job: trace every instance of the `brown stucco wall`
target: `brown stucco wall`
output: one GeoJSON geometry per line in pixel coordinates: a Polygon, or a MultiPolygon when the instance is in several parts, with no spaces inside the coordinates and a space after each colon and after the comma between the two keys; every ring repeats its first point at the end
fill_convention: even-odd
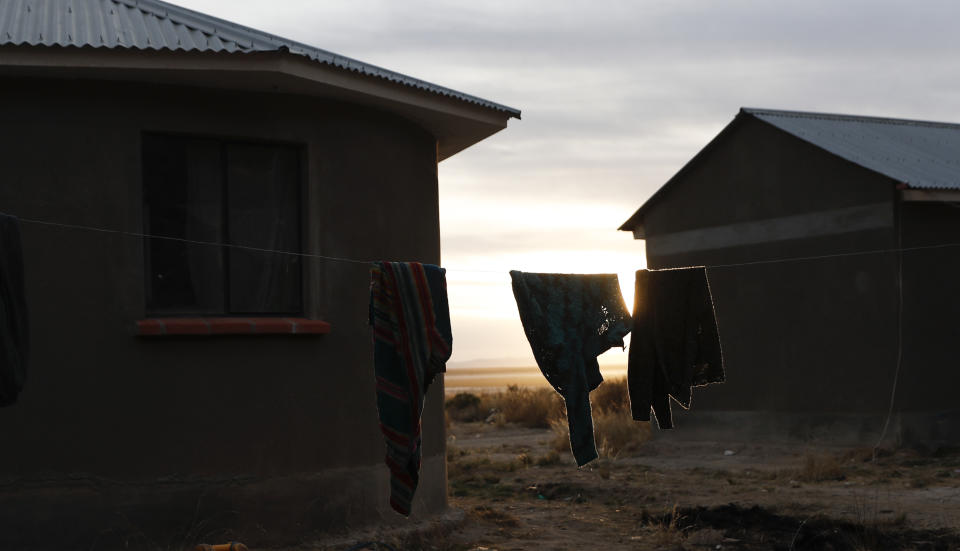
{"type": "MultiPolygon", "coordinates": [[[[23,233],[33,352],[28,381],[18,405],[0,410],[0,511],[0,548],[86,548],[96,539],[98,549],[120,545],[135,533],[141,542],[193,541],[211,535],[247,538],[247,542],[294,542],[314,531],[391,518],[382,439],[378,430],[367,307],[369,278],[367,265],[310,260],[304,262],[306,314],[333,324],[328,336],[240,336],[150,339],[133,336],[133,321],[145,317],[143,241],[136,237],[24,223],[23,233]]],[[[309,251],[335,257],[441,262],[435,139],[420,128],[387,114],[312,98],[93,82],[9,79],[0,83],[0,211],[27,218],[137,232],[142,231],[140,137],[143,130],[301,143],[307,152],[304,241],[309,251]]],[[[414,515],[430,514],[446,507],[442,380],[433,384],[424,413],[424,465],[414,515]]]]}
{"type": "MultiPolygon", "coordinates": [[[[751,411],[811,414],[886,412],[896,361],[896,254],[886,253],[789,262],[708,268],[725,356],[727,383],[696,391],[691,418],[699,411],[751,411]]],[[[655,201],[644,220],[648,264],[652,269],[698,265],[713,266],[891,248],[895,246],[895,182],[833,156],[752,117],[742,116],[655,201]],[[745,228],[758,233],[796,230],[798,237],[709,248],[676,254],[657,254],[669,233],[725,226],[733,244],[745,228]],[[880,222],[867,229],[841,216],[835,217],[830,230],[817,235],[803,235],[815,230],[817,216],[859,209],[865,204],[880,222]]]]}
{"type": "Polygon", "coordinates": [[[926,440],[960,442],[960,402],[957,398],[957,390],[960,386],[960,370],[956,369],[957,359],[957,344],[960,340],[960,246],[960,209],[953,203],[902,203],[903,259],[903,359],[895,403],[898,409],[909,411],[929,411],[936,414],[925,423],[911,428],[917,437],[926,440]]]}

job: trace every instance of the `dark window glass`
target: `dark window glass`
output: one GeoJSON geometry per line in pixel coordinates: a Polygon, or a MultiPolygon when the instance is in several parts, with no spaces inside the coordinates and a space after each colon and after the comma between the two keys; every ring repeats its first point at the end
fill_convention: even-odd
{"type": "Polygon", "coordinates": [[[189,243],[175,239],[197,242],[225,243],[258,249],[300,252],[300,165],[298,149],[292,147],[233,143],[221,141],[145,134],[143,141],[145,228],[147,234],[161,237],[147,238],[147,305],[149,314],[295,314],[301,312],[301,270],[299,256],[234,247],[189,243]]]}
{"type": "MultiPolygon", "coordinates": [[[[227,178],[229,185],[227,204],[229,239],[231,244],[276,251],[299,251],[299,172],[297,152],[293,149],[240,144],[227,146],[227,178]]],[[[300,257],[293,255],[272,253],[232,247],[229,252],[229,294],[232,311],[241,313],[250,312],[280,313],[300,310],[300,257]]]]}

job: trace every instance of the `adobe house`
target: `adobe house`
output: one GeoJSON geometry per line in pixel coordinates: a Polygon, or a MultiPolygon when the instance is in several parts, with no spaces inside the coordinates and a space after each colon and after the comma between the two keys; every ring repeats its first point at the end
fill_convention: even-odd
{"type": "Polygon", "coordinates": [[[956,346],[960,339],[960,206],[960,125],[917,121],[746,108],[703,149],[631,216],[620,228],[645,241],[647,263],[651,269],[706,265],[713,294],[726,364],[727,382],[696,393],[693,410],[680,418],[680,426],[709,428],[716,433],[826,438],[873,445],[880,437],[894,398],[886,438],[935,444],[960,441],[960,404],[955,395],[960,382],[956,346]]]}
{"type": "MultiPolygon", "coordinates": [[[[233,538],[254,545],[300,541],[316,532],[396,518],[388,504],[389,486],[376,408],[368,309],[369,265],[326,260],[300,254],[366,260],[406,260],[440,264],[437,163],[505,128],[519,110],[155,0],[16,0],[0,6],[0,211],[21,217],[33,352],[27,383],[17,404],[0,410],[0,549],[68,549],[151,548],[233,538]]],[[[443,383],[439,379],[430,389],[424,414],[424,458],[413,518],[446,509],[443,383]]]]}

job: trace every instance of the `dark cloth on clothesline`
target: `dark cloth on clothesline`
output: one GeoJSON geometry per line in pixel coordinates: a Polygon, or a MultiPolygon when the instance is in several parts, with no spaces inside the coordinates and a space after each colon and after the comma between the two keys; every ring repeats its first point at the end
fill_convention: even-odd
{"type": "Polygon", "coordinates": [[[421,419],[425,394],[436,375],[445,371],[445,363],[451,354],[452,339],[444,269],[432,265],[398,262],[376,262],[371,271],[370,319],[373,330],[374,356],[377,402],[381,428],[387,447],[385,461],[391,473],[391,506],[399,513],[409,516],[413,499],[418,483],[422,456],[421,419]]]}
{"type": "Polygon", "coordinates": [[[24,279],[24,268],[19,220],[12,216],[0,214],[0,407],[15,404],[26,380],[29,355],[29,328],[24,279]]]}
{"type": "Polygon", "coordinates": [[[705,267],[664,270],[640,270],[636,272],[632,341],[628,359],[628,383],[633,419],[649,422],[651,407],[661,430],[673,427],[669,395],[687,410],[691,405],[691,387],[724,382],[724,370],[721,344],[705,267]]]}
{"type": "Polygon", "coordinates": [[[578,465],[583,465],[597,457],[589,395],[603,380],[596,357],[615,345],[623,347],[623,337],[630,332],[630,317],[621,294],[616,274],[548,274],[511,271],[512,284],[522,324],[537,363],[546,379],[565,400],[569,427],[571,448],[578,465]]]}

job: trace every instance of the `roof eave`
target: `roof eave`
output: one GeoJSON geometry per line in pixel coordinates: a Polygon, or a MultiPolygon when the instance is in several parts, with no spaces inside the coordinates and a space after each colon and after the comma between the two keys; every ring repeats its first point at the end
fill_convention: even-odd
{"type": "Polygon", "coordinates": [[[322,97],[365,105],[392,112],[418,124],[435,136],[438,142],[438,159],[443,160],[507,127],[510,118],[521,118],[518,110],[478,104],[450,96],[314,61],[304,56],[284,51],[254,52],[243,53],[63,47],[55,46],[0,46],[0,75],[17,75],[133,81],[232,89],[272,93],[286,93],[322,97]]]}

